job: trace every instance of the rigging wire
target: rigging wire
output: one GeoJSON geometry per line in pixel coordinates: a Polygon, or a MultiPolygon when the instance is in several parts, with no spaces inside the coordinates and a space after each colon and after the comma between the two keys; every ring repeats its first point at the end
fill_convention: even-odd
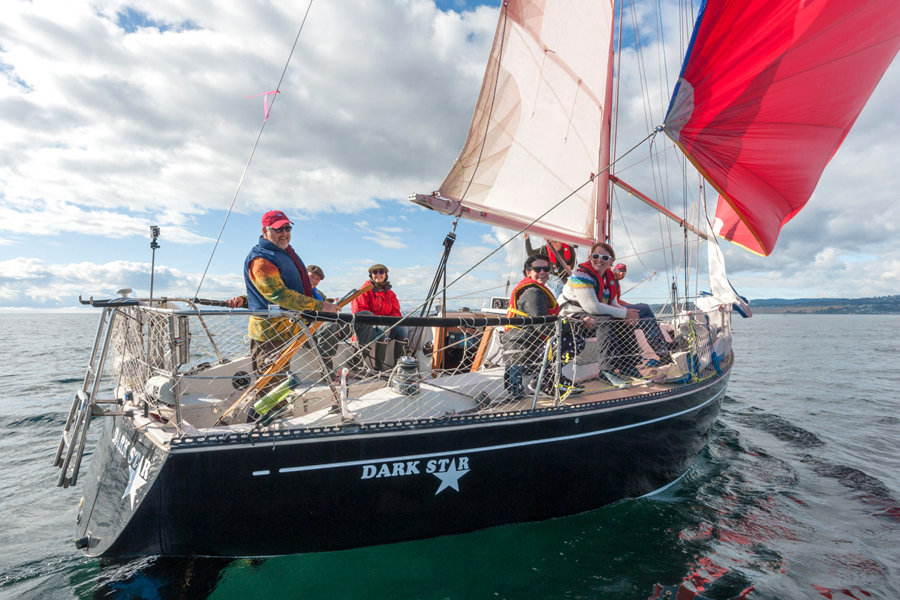
{"type": "MultiPolygon", "coordinates": [[[[697,219],[697,227],[700,228],[701,223],[705,224],[707,220],[707,208],[705,196],[704,181],[702,177],[698,177],[698,206],[699,204],[697,219]]],[[[698,267],[695,273],[695,292],[699,293],[700,277],[700,253],[701,243],[698,238],[697,247],[697,261],[698,267]]]]}
{"type": "Polygon", "coordinates": [[[635,289],[659,273],[655,271],[645,278],[628,289],[621,293],[621,295],[624,295],[631,291],[635,289]]]}
{"type": "Polygon", "coordinates": [[[623,173],[648,161],[652,161],[657,157],[675,151],[679,153],[674,145],[663,145],[662,148],[652,152],[649,156],[632,163],[616,172],[616,175],[623,173]]]}
{"type": "MultiPolygon", "coordinates": [[[[538,221],[574,196],[582,189],[595,180],[599,175],[609,171],[618,161],[623,159],[639,147],[646,141],[656,137],[664,128],[661,124],[616,160],[612,161],[596,174],[592,173],[588,180],[580,185],[563,198],[516,232],[510,239],[503,243],[450,282],[446,284],[446,271],[444,271],[445,283],[443,287],[432,294],[432,298],[443,293],[502,249],[525,232],[538,221]]],[[[401,325],[428,302],[428,299],[412,309],[404,316],[390,327],[390,329],[401,325]]],[[[361,355],[363,350],[359,349],[354,356],[361,355]]]]}
{"type": "MultiPolygon", "coordinates": [[[[500,285],[478,290],[467,292],[463,295],[448,297],[447,300],[468,299],[480,299],[485,297],[474,295],[479,294],[504,288],[506,284],[500,284],[500,285]]],[[[426,302],[428,298],[417,298],[411,299],[403,298],[398,301],[402,303],[421,302],[426,302]]]]}
{"type": "Polygon", "coordinates": [[[657,45],[657,53],[662,66],[660,73],[660,94],[661,106],[667,105],[665,91],[670,89],[667,67],[664,27],[662,19],[662,10],[660,2],[662,0],[657,0],[655,7],[656,11],[656,25],[660,41],[657,45]],[[663,74],[665,77],[665,86],[662,84],[663,74]]]}
{"type": "MultiPolygon", "coordinates": [[[[624,4],[624,0],[620,0],[619,4],[618,35],[618,43],[617,50],[615,54],[616,61],[614,83],[615,87],[613,99],[612,114],[612,127],[610,145],[610,157],[614,158],[616,154],[618,131],[619,110],[620,104],[621,76],[622,43],[624,4]]],[[[608,186],[607,193],[606,221],[604,225],[609,243],[613,244],[612,233],[612,216],[611,203],[613,196],[614,190],[608,186]]],[[[610,174],[612,175],[618,171],[610,168],[610,174]]]]}
{"type": "Polygon", "coordinates": [[[646,68],[643,55],[641,39],[636,12],[635,1],[632,0],[631,7],[632,27],[635,38],[635,45],[638,68],[638,77],[641,84],[642,99],[644,106],[645,127],[649,131],[652,127],[651,123],[656,121],[653,118],[652,111],[649,106],[648,98],[645,97],[645,90],[649,90],[649,85],[647,81],[646,68]]]}
{"type": "Polygon", "coordinates": [[[650,269],[643,262],[629,233],[625,219],[621,209],[621,205],[618,198],[617,191],[614,189],[613,193],[616,206],[619,212],[619,216],[631,247],[634,252],[634,256],[638,258],[639,262],[644,269],[649,271],[650,269]]]}
{"type": "MultiPolygon", "coordinates": [[[[654,139],[650,143],[648,156],[627,167],[622,168],[619,173],[645,162],[649,162],[654,194],[661,205],[669,209],[677,191],[672,188],[675,183],[673,176],[680,170],[681,186],[681,214],[685,216],[685,223],[691,223],[699,218],[699,209],[691,208],[693,192],[688,176],[688,159],[680,152],[676,152],[675,159],[679,169],[669,170],[669,150],[675,150],[675,144],[654,139]]],[[[680,296],[685,298],[691,284],[698,290],[699,272],[694,274],[695,281],[691,281],[691,269],[699,265],[701,239],[690,238],[687,229],[677,226],[659,214],[658,219],[660,238],[665,241],[662,248],[666,275],[673,287],[673,302],[680,296]],[[677,288],[682,277],[686,294],[680,294],[677,288]],[[676,251],[676,245],[681,247],[681,253],[676,251]]],[[[642,36],[638,0],[633,0],[628,8],[633,31],[638,79],[641,90],[645,123],[648,128],[655,120],[657,101],[651,100],[658,95],[651,89],[649,67],[642,36]]],[[[653,26],[656,30],[658,81],[661,110],[665,113],[667,101],[664,94],[669,85],[668,59],[663,18],[664,8],[660,0],[650,0],[653,4],[653,26]]],[[[679,0],[677,7],[679,18],[677,29],[678,45],[683,54],[693,26],[693,0],[679,0]]],[[[620,26],[620,55],[618,64],[621,68],[621,28],[625,15],[624,0],[622,0],[620,26]]],[[[624,221],[621,204],[617,195],[613,192],[620,218],[624,221]]],[[[625,231],[633,250],[634,241],[625,225],[625,231]]],[[[644,27],[644,34],[652,30],[648,27],[644,27]]],[[[647,267],[638,255],[642,266],[647,267]]],[[[619,102],[618,88],[616,98],[619,102]]]]}
{"type": "Polygon", "coordinates": [[[636,251],[631,254],[627,254],[618,256],[617,259],[625,260],[630,258],[635,257],[652,254],[658,252],[666,250],[670,247],[666,246],[660,246],[648,250],[640,251],[636,251]]]}
{"type": "MultiPolygon", "coordinates": [[[[610,156],[614,157],[617,145],[618,121],[621,84],[621,69],[623,18],[622,17],[624,9],[624,0],[620,0],[619,5],[619,17],[618,22],[619,26],[618,37],[618,44],[616,52],[615,80],[614,104],[612,108],[612,122],[611,149],[610,156]]],[[[618,171],[611,170],[609,174],[614,174],[618,171]]]]}
{"type": "Polygon", "coordinates": [[[199,297],[200,291],[220,241],[230,215],[233,209],[256,150],[258,146],[267,121],[277,99],[281,84],[286,74],[287,70],[312,6],[313,0],[310,0],[281,75],[275,89],[268,112],[263,121],[235,191],[230,205],[224,219],[206,267],[202,275],[196,292],[194,296],[199,297]]]}
{"type": "MultiPolygon", "coordinates": [[[[538,221],[574,196],[582,189],[595,180],[601,174],[608,171],[616,162],[623,159],[649,139],[653,138],[663,130],[663,126],[658,126],[643,139],[618,158],[596,174],[592,173],[590,178],[573,190],[563,198],[516,232],[510,239],[504,242],[450,282],[445,284],[443,288],[436,291],[434,295],[442,293],[451,287],[525,232],[538,221]]],[[[409,313],[394,324],[392,328],[400,325],[415,312],[424,306],[423,303],[412,309],[409,313]]]]}

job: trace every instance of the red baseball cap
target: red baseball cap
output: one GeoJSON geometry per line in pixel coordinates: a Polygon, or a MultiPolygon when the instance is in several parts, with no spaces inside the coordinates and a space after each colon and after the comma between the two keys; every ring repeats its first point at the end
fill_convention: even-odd
{"type": "Polygon", "coordinates": [[[262,218],[262,227],[270,227],[274,229],[278,229],[287,224],[293,224],[282,211],[273,210],[264,214],[262,218]]]}
{"type": "Polygon", "coordinates": [[[622,263],[619,263],[614,266],[614,270],[628,271],[626,265],[622,263]]]}

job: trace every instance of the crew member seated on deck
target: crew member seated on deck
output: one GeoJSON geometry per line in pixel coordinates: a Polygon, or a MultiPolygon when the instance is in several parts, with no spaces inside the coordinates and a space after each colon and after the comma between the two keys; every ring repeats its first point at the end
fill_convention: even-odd
{"type": "MultiPolygon", "coordinates": [[[[388,279],[389,269],[382,264],[375,264],[368,269],[369,279],[360,288],[371,283],[373,288],[352,301],[351,310],[354,315],[372,315],[398,317],[402,316],[398,300],[388,279]]],[[[363,347],[385,335],[381,329],[372,325],[356,323],[354,328],[359,344],[363,347]]],[[[389,329],[386,334],[388,339],[403,340],[407,338],[406,328],[402,326],[396,326],[389,329]]]]}
{"type": "MultiPolygon", "coordinates": [[[[307,311],[340,312],[341,307],[326,300],[317,299],[313,294],[313,285],[309,277],[307,268],[290,244],[291,240],[292,223],[282,211],[272,210],[262,216],[262,233],[256,246],[252,248],[245,260],[243,271],[246,289],[246,299],[239,297],[228,300],[229,306],[236,307],[244,305],[252,311],[267,311],[270,305],[276,305],[291,311],[307,311]]],[[[278,357],[288,344],[299,337],[302,330],[287,317],[269,317],[251,316],[248,329],[250,339],[252,366],[257,375],[265,373],[269,365],[278,357]]],[[[286,366],[259,391],[260,398],[286,380],[286,366]]],[[[250,408],[249,419],[256,420],[259,416],[250,408]]]]}
{"type": "Polygon", "coordinates": [[[560,314],[581,321],[590,329],[596,328],[598,342],[608,350],[612,358],[609,365],[601,364],[601,371],[606,367],[617,370],[620,375],[636,378],[644,377],[636,366],[642,360],[634,333],[634,327],[638,321],[638,310],[619,305],[616,299],[617,281],[610,267],[615,258],[615,254],[611,246],[601,241],[592,245],[589,260],[578,265],[566,284],[559,299],[561,305],[560,314]],[[602,335],[598,332],[607,328],[608,334],[602,335]]]}
{"type": "Polygon", "coordinates": [[[648,304],[642,303],[630,303],[621,299],[621,281],[627,273],[627,266],[623,263],[618,263],[612,268],[612,272],[615,277],[615,299],[621,306],[637,310],[639,319],[638,324],[645,336],[651,348],[658,356],[662,363],[671,361],[670,352],[674,345],[667,342],[660,329],[656,316],[648,304]]]}
{"type": "MultiPolygon", "coordinates": [[[[527,391],[523,383],[523,375],[538,368],[543,357],[542,346],[546,339],[552,335],[553,325],[546,326],[507,326],[501,336],[502,350],[504,366],[504,386],[511,399],[518,399],[524,397],[527,391]]],[[[538,254],[527,258],[523,268],[524,277],[514,288],[509,301],[507,317],[539,317],[559,314],[559,307],[556,299],[546,285],[550,275],[550,265],[546,256],[538,254]]],[[[560,381],[573,393],[581,392],[567,381],[560,381]]],[[[546,374],[547,382],[545,389],[552,390],[553,378],[546,374]]]]}

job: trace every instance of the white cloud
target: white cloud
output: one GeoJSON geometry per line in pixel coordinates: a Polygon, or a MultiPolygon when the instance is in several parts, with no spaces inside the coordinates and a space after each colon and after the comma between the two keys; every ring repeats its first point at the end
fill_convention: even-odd
{"type": "Polygon", "coordinates": [[[377,235],[371,236],[363,236],[363,238],[372,241],[385,248],[400,250],[407,248],[407,245],[402,242],[398,237],[388,235],[381,232],[373,232],[377,235]]]}
{"type": "Polygon", "coordinates": [[[400,234],[406,231],[402,228],[388,227],[372,227],[366,220],[355,222],[358,231],[366,235],[361,235],[362,239],[373,241],[381,247],[396,250],[402,250],[408,247],[402,240],[400,234]]]}
{"type": "Polygon", "coordinates": [[[0,230],[17,232],[32,230],[37,224],[44,235],[58,235],[65,232],[72,233],[90,233],[112,238],[123,238],[135,235],[148,236],[150,224],[159,224],[166,228],[167,239],[181,244],[196,244],[210,242],[212,238],[200,236],[183,226],[174,224],[174,222],[187,224],[188,219],[185,214],[167,210],[153,219],[137,217],[127,213],[108,210],[86,210],[74,204],[36,201],[28,203],[28,206],[16,206],[11,203],[6,206],[0,205],[0,230]]]}
{"type": "MultiPolygon", "coordinates": [[[[214,11],[203,3],[138,0],[133,2],[60,0],[8,5],[0,31],[6,77],[19,84],[0,86],[0,197],[10,210],[66,226],[65,213],[74,213],[91,225],[114,218],[122,223],[121,229],[96,233],[118,237],[132,234],[151,220],[174,227],[190,225],[189,215],[229,206],[263,114],[261,97],[246,98],[275,88],[304,12],[287,0],[260,5],[241,2],[219,3],[214,11]],[[157,23],[193,24],[196,28],[163,31],[151,26],[128,33],[116,24],[126,7],[157,23]]],[[[446,121],[467,121],[494,26],[491,8],[443,14],[430,2],[387,3],[347,0],[315,5],[301,35],[239,199],[237,210],[259,210],[278,197],[286,210],[350,212],[375,205],[374,198],[397,198],[434,184],[466,132],[444,130],[446,121]]],[[[0,220],[4,227],[17,227],[21,219],[0,220]]],[[[174,229],[182,241],[191,242],[185,230],[174,229]]]]}
{"type": "MultiPolygon", "coordinates": [[[[78,305],[79,295],[85,300],[92,296],[97,299],[116,297],[116,290],[123,288],[132,288],[136,294],[145,297],[149,294],[151,264],[122,261],[115,261],[103,264],[89,262],[47,265],[41,260],[30,258],[19,258],[0,262],[0,298],[6,306],[22,306],[29,305],[49,308],[78,305]]],[[[154,271],[154,297],[193,297],[201,276],[158,265],[154,271]]],[[[202,295],[219,299],[226,299],[244,288],[241,274],[220,276],[207,276],[202,295]]]]}
{"type": "MultiPolygon", "coordinates": [[[[230,205],[263,117],[263,97],[249,97],[275,88],[306,7],[284,0],[261,4],[224,0],[210,11],[208,3],[167,0],[46,0],[6,3],[0,31],[0,250],[0,305],[69,306],[82,294],[112,295],[119,286],[148,291],[149,264],[109,260],[79,237],[79,256],[65,253],[74,234],[114,239],[137,236],[145,240],[150,224],[162,226],[166,242],[194,245],[182,254],[196,254],[218,234],[219,217],[230,205]],[[126,7],[145,15],[151,25],[128,32],[117,24],[126,7]],[[34,250],[48,244],[60,250],[53,259],[34,250]],[[203,221],[213,212],[215,227],[203,221]]],[[[423,254],[417,226],[435,214],[419,209],[396,211],[409,192],[435,190],[463,144],[496,24],[496,7],[443,12],[430,0],[394,2],[342,0],[314,4],[235,205],[237,212],[257,214],[277,204],[297,221],[342,231],[328,242],[329,291],[358,286],[370,263],[390,261],[402,297],[417,298],[429,287],[440,252],[439,239],[423,254]],[[380,217],[358,213],[381,206],[380,217]]],[[[900,65],[892,66],[821,181],[807,208],[785,227],[772,257],[763,259],[726,244],[725,252],[736,288],[748,297],[897,294],[900,269],[900,208],[891,197],[900,184],[897,95],[900,90],[900,65]]],[[[615,148],[620,155],[661,122],[694,19],[666,19],[665,46],[656,43],[656,3],[634,3],[644,45],[641,55],[627,46],[621,56],[620,116],[615,148]]],[[[639,289],[654,298],[665,296],[673,280],[683,285],[680,229],[619,191],[625,224],[614,207],[614,242],[620,258],[629,263],[629,282],[636,283],[657,270],[659,274],[639,289]]],[[[698,200],[696,177],[682,178],[683,159],[661,134],[651,147],[646,143],[615,168],[618,175],[681,215],[698,200]]],[[[494,287],[519,274],[525,250],[519,238],[473,271],[450,295],[494,287]]],[[[466,242],[458,242],[451,255],[448,279],[464,271],[510,237],[510,231],[481,229],[466,242]]],[[[160,294],[194,295],[201,268],[161,267],[154,283],[160,294]]],[[[244,288],[240,276],[209,274],[202,294],[226,298],[244,288]]],[[[694,247],[686,257],[702,265],[706,254],[694,247]]],[[[664,18],[678,5],[672,1],[661,4],[664,18]]],[[[626,14],[625,37],[630,40],[631,14],[626,14]]]]}

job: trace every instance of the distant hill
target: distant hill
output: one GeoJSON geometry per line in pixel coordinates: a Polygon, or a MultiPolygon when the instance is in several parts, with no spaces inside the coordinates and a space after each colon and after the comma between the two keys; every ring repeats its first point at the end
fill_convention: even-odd
{"type": "Polygon", "coordinates": [[[900,295],[853,299],[847,298],[814,298],[792,299],[759,299],[750,301],[750,305],[754,313],[765,314],[777,313],[790,314],[900,314],[900,295]]]}

